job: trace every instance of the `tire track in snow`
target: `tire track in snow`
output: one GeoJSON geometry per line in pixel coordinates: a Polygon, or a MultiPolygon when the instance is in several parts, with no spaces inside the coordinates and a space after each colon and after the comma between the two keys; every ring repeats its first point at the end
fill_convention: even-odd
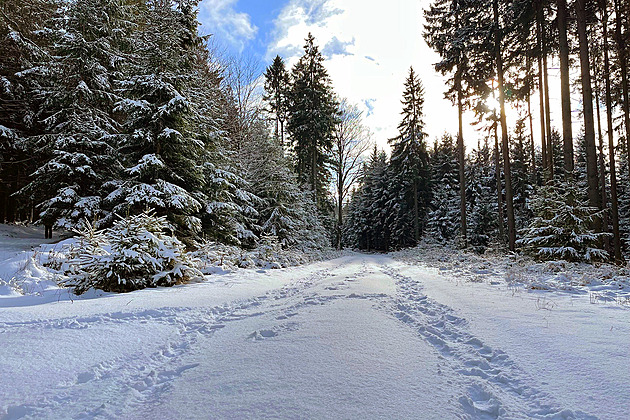
{"type": "Polygon", "coordinates": [[[345,264],[341,264],[335,267],[321,269],[280,288],[272,290],[260,296],[211,308],[169,307],[136,311],[107,313],[90,316],[20,322],[0,322],[0,332],[5,333],[13,331],[38,331],[50,329],[79,329],[136,322],[151,322],[177,327],[176,337],[148,355],[142,353],[126,354],[101,362],[78,374],[75,381],[60,385],[50,392],[40,395],[38,401],[9,406],[2,420],[29,418],[58,418],[71,416],[76,419],[97,417],[114,419],[124,417],[125,412],[149,404],[159,404],[160,396],[170,389],[172,382],[197,366],[197,364],[186,364],[183,360],[201,337],[210,337],[231,322],[271,313],[276,315],[274,319],[283,322],[269,330],[254,332],[253,339],[270,338],[282,331],[289,331],[296,328],[296,323],[285,322],[300,310],[311,305],[322,305],[339,298],[368,298],[380,296],[342,295],[322,295],[308,292],[345,264]],[[98,401],[94,402],[94,393],[100,394],[103,389],[107,390],[98,401]]]}
{"type": "Polygon", "coordinates": [[[510,359],[506,353],[498,349],[492,349],[468,331],[466,320],[457,316],[452,309],[429,298],[422,293],[423,287],[420,282],[404,275],[389,265],[380,265],[382,272],[394,279],[397,289],[397,296],[390,309],[395,317],[416,329],[420,336],[434,347],[458,376],[467,378],[470,383],[467,395],[460,397],[459,401],[464,412],[464,418],[508,419],[515,418],[561,419],[597,419],[580,411],[563,410],[557,407],[552,396],[531,386],[534,381],[510,359]]]}

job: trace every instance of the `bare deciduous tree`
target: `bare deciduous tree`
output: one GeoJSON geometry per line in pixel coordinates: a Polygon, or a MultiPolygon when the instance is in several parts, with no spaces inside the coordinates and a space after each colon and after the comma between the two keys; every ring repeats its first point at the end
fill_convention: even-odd
{"type": "Polygon", "coordinates": [[[356,106],[349,103],[346,98],[340,101],[340,120],[334,131],[334,140],[331,159],[331,165],[334,176],[334,180],[337,220],[336,235],[337,247],[341,249],[341,232],[343,224],[343,205],[352,187],[359,180],[364,154],[371,148],[371,132],[362,123],[362,112],[356,106]]]}

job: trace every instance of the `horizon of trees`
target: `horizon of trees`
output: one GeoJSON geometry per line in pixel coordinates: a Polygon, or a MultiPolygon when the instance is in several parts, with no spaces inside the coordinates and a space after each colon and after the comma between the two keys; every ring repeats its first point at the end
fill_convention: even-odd
{"type": "Polygon", "coordinates": [[[58,0],[7,0],[2,7],[0,34],[2,92],[0,96],[0,220],[26,219],[71,229],[84,218],[105,226],[112,223],[115,214],[137,213],[149,207],[166,216],[180,238],[204,238],[253,247],[262,235],[276,235],[285,246],[326,243],[382,251],[418,244],[425,235],[481,251],[489,247],[520,249],[544,257],[557,257],[567,237],[547,232],[571,232],[581,239],[562,258],[600,260],[604,249],[616,263],[622,261],[630,223],[630,122],[628,106],[628,46],[630,42],[630,6],[619,0],[534,0],[435,0],[425,12],[424,41],[442,57],[434,69],[447,77],[445,95],[458,110],[458,131],[432,141],[424,131],[425,118],[423,85],[412,67],[403,85],[399,135],[389,140],[391,157],[376,148],[367,156],[372,140],[357,108],[336,96],[314,36],[307,34],[303,55],[290,70],[279,55],[265,71],[262,103],[257,99],[255,66],[242,62],[221,63],[197,32],[196,1],[75,0],[67,6],[58,0]],[[472,111],[480,137],[478,146],[466,152],[462,116],[472,111]],[[561,90],[550,95],[548,68],[552,61],[560,62],[561,90]],[[550,107],[560,105],[562,127],[551,125],[550,107]],[[543,198],[566,217],[555,217],[538,204],[543,198]],[[581,94],[581,113],[571,101],[573,91],[581,94]],[[516,109],[519,117],[507,119],[506,106],[516,109]],[[532,101],[537,97],[540,113],[532,116],[532,101]],[[540,149],[535,144],[534,131],[540,132],[540,149]],[[572,130],[579,119],[584,132],[572,130]],[[559,105],[549,99],[560,94],[559,105]]]}

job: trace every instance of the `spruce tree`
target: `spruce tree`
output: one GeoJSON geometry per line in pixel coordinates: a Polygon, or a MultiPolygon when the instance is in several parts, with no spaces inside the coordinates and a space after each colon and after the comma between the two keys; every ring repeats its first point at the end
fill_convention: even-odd
{"type": "Polygon", "coordinates": [[[117,150],[124,158],[124,169],[119,180],[108,185],[111,191],[106,200],[116,213],[139,212],[148,207],[156,210],[158,215],[167,215],[180,235],[189,236],[200,232],[203,222],[213,237],[235,239],[234,227],[223,226],[220,220],[231,220],[231,204],[223,205],[233,188],[235,177],[221,167],[221,129],[220,108],[222,98],[219,75],[210,70],[205,42],[197,33],[198,22],[193,4],[183,3],[177,9],[162,3],[150,3],[144,12],[132,39],[135,57],[125,70],[127,77],[120,85],[124,97],[117,103],[115,111],[124,116],[123,128],[125,135],[120,137],[117,150]]]}
{"type": "Polygon", "coordinates": [[[400,192],[398,199],[400,206],[411,212],[411,226],[405,226],[406,220],[398,220],[397,230],[410,232],[413,236],[399,238],[400,245],[415,243],[419,241],[430,197],[429,180],[429,167],[424,128],[424,89],[421,82],[411,67],[405,82],[402,103],[402,120],[398,127],[399,135],[389,141],[392,148],[391,163],[392,178],[397,179],[400,192]]]}
{"type": "Polygon", "coordinates": [[[331,82],[323,63],[324,59],[319,49],[314,42],[314,38],[309,32],[304,47],[304,54],[292,69],[292,84],[289,94],[289,116],[287,124],[296,157],[296,168],[300,181],[308,185],[313,192],[318,208],[322,209],[326,206],[325,199],[330,176],[327,166],[333,139],[333,132],[338,119],[338,105],[334,98],[331,82]]]}
{"type": "Polygon", "coordinates": [[[275,135],[280,144],[284,146],[284,125],[287,118],[287,114],[289,82],[289,75],[286,70],[284,62],[280,56],[276,56],[272,64],[267,69],[264,75],[265,79],[264,87],[265,91],[264,99],[268,105],[268,111],[273,117],[275,121],[275,135]]]}
{"type": "Polygon", "coordinates": [[[69,5],[63,25],[54,31],[52,50],[44,62],[40,62],[32,71],[39,79],[40,93],[44,98],[37,115],[44,124],[43,133],[34,137],[34,144],[45,158],[43,163],[32,176],[31,182],[21,190],[20,194],[34,201],[40,210],[40,218],[44,224],[72,229],[83,219],[95,220],[105,215],[102,203],[103,184],[112,179],[119,165],[114,152],[113,141],[119,129],[118,123],[113,117],[112,108],[119,97],[115,85],[120,75],[120,66],[130,28],[128,24],[131,11],[122,0],[78,0],[69,5]]]}
{"type": "Polygon", "coordinates": [[[457,151],[452,136],[444,135],[440,142],[436,144],[430,158],[431,166],[432,195],[431,210],[428,215],[427,227],[433,238],[449,241],[454,240],[460,229],[459,219],[458,164],[457,151]]]}

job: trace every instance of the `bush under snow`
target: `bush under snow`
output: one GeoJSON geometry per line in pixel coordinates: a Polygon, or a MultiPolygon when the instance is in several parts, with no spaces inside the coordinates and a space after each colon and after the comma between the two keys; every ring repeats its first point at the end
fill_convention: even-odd
{"type": "Polygon", "coordinates": [[[170,286],[203,275],[196,267],[196,262],[186,253],[183,243],[173,236],[164,233],[169,227],[165,217],[156,217],[151,211],[119,219],[110,229],[96,230],[87,222],[78,233],[78,243],[70,253],[70,257],[64,265],[64,271],[68,278],[64,281],[64,285],[74,287],[75,293],[80,294],[91,288],[101,289],[106,291],[125,292],[149,287],[170,286]]]}

